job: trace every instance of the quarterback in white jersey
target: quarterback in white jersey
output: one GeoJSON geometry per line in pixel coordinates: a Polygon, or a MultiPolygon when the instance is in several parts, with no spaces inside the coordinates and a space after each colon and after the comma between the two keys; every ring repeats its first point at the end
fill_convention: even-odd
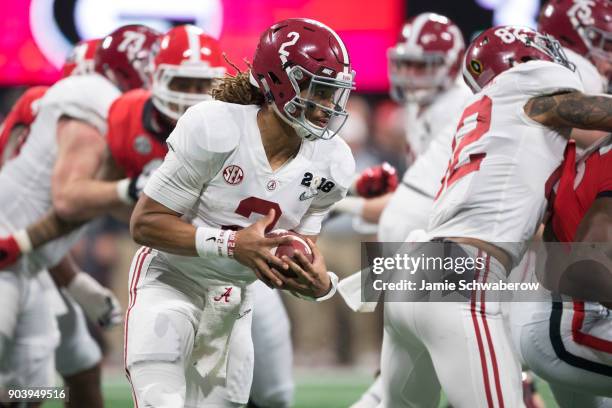
{"type": "Polygon", "coordinates": [[[320,253],[310,240],[315,260],[311,263],[299,252],[294,260],[275,257],[269,249],[289,241],[289,237],[265,238],[263,233],[275,228],[289,229],[313,238],[319,233],[321,221],[333,203],[344,197],[354,170],[354,161],[347,145],[339,138],[332,139],[346,119],[345,103],[354,81],[345,45],[331,29],[313,20],[289,19],[274,25],[263,33],[249,73],[225,78],[212,95],[220,101],[202,103],[189,109],[180,120],[168,140],[169,151],[163,163],[149,181],[132,217],[131,230],[135,240],[152,248],[145,247],[135,256],[130,275],[130,303],[126,320],[126,368],[137,404],[176,406],[240,406],[247,402],[252,375],[251,310],[251,283],[258,277],[273,286],[290,290],[301,296],[323,300],[333,295],[337,277],[327,271],[320,253]],[[235,352],[226,346],[237,339],[246,345],[235,352]],[[300,278],[288,277],[292,271],[300,278]]]}
{"type": "MultiPolygon", "coordinates": [[[[543,214],[545,204],[544,187],[546,180],[562,160],[565,138],[556,129],[576,127],[606,130],[611,126],[608,119],[602,123],[581,111],[568,111],[568,105],[606,111],[612,108],[609,98],[583,96],[581,84],[555,41],[524,27],[497,27],[485,31],[469,46],[464,63],[464,79],[476,94],[462,114],[453,143],[453,153],[430,219],[429,237],[448,241],[449,248],[464,256],[485,259],[485,268],[473,271],[477,282],[504,280],[512,265],[517,263],[525,249],[525,243],[533,234],[543,214]]],[[[382,375],[384,385],[382,407],[435,406],[441,385],[453,406],[522,406],[520,366],[513,352],[500,304],[496,301],[487,301],[483,295],[469,303],[387,303],[385,309],[385,327],[388,341],[383,346],[382,375]]]]}

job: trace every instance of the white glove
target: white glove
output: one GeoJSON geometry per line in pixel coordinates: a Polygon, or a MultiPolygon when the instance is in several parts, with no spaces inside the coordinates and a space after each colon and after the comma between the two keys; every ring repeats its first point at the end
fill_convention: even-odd
{"type": "Polygon", "coordinates": [[[66,287],[67,291],[83,309],[87,317],[101,327],[107,329],[119,324],[122,322],[122,312],[120,304],[114,294],[108,289],[104,287],[89,275],[84,272],[79,272],[66,287]]]}

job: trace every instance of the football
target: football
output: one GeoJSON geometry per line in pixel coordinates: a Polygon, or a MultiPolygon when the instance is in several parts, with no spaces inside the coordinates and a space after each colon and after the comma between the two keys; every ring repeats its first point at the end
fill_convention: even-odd
{"type": "MultiPolygon", "coordinates": [[[[309,262],[313,262],[313,254],[305,239],[297,233],[291,231],[280,229],[272,231],[265,236],[271,238],[282,236],[290,236],[292,239],[290,243],[271,248],[271,252],[276,256],[280,258],[285,255],[291,258],[293,258],[297,250],[298,251],[305,255],[309,262]]],[[[290,277],[296,277],[297,275],[290,270],[285,271],[279,271],[290,277]]]]}

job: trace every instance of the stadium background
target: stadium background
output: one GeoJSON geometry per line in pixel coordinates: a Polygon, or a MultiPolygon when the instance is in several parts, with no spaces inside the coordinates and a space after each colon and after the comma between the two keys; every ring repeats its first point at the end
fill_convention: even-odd
{"type": "MultiPolygon", "coordinates": [[[[480,30],[494,24],[512,23],[533,26],[540,4],[538,0],[242,0],[19,0],[2,4],[0,47],[0,121],[23,91],[30,85],[50,84],[57,80],[64,58],[74,43],[84,38],[101,37],[122,24],[142,22],[163,31],[176,24],[193,23],[219,39],[230,60],[244,68],[243,60],[251,58],[259,33],[275,21],[290,17],[310,17],[326,23],[335,29],[346,43],[356,71],[357,90],[351,98],[349,108],[351,116],[342,135],[352,148],[359,170],[386,159],[402,172],[408,166],[401,110],[388,98],[387,49],[395,43],[404,19],[425,11],[433,11],[446,15],[455,21],[468,39],[480,30]]],[[[351,312],[338,297],[322,304],[313,304],[284,296],[292,324],[296,385],[296,408],[347,407],[370,384],[377,367],[382,331],[382,307],[372,314],[357,315],[351,312]]],[[[123,305],[127,304],[127,272],[136,246],[129,238],[126,227],[108,218],[95,222],[73,251],[83,269],[114,290],[123,305]]],[[[346,216],[331,218],[326,224],[320,243],[330,269],[343,276],[358,270],[360,241],[374,239],[375,227],[346,216]]],[[[107,407],[131,407],[130,391],[122,370],[123,326],[104,333],[91,328],[105,351],[104,389],[107,407]]],[[[542,385],[541,390],[548,406],[554,406],[547,388],[542,385]]],[[[44,406],[55,407],[61,405],[50,403],[44,406]]]]}

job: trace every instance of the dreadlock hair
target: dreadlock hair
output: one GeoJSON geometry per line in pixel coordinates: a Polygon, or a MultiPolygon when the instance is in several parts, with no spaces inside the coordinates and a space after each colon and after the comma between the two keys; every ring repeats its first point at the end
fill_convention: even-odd
{"type": "MultiPolygon", "coordinates": [[[[233,77],[227,73],[211,91],[213,98],[220,101],[238,104],[247,105],[253,104],[263,106],[266,101],[262,92],[256,87],[251,84],[249,80],[249,71],[242,71],[228,59],[225,53],[223,55],[226,62],[234,68],[237,72],[233,77]]],[[[251,68],[250,62],[244,60],[248,67],[251,68]]]]}

